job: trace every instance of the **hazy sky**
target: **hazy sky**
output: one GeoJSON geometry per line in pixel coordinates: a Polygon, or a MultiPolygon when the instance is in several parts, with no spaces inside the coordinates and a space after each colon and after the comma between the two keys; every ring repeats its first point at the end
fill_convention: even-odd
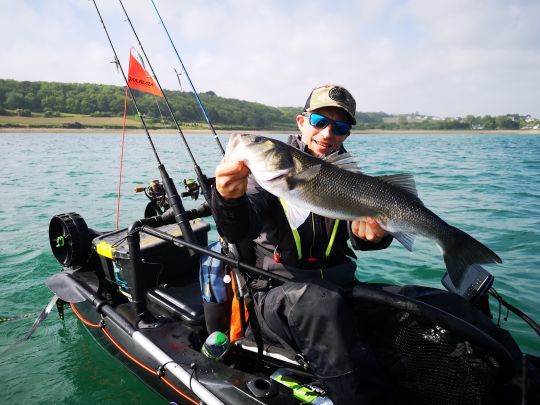
{"type": "MultiPolygon", "coordinates": [[[[310,90],[318,84],[339,83],[348,88],[356,98],[358,111],[413,112],[444,116],[520,113],[540,117],[540,1],[486,0],[295,0],[155,0],[191,78],[198,92],[213,90],[220,96],[237,98],[277,106],[302,106],[310,90]]],[[[123,80],[111,63],[113,55],[92,2],[87,0],[0,0],[0,19],[1,45],[0,78],[37,81],[86,82],[123,85],[123,80]]],[[[123,0],[163,88],[179,89],[173,69],[179,70],[179,64],[154,11],[150,0],[123,0]]],[[[138,45],[118,3],[114,0],[97,0],[122,64],[127,64],[130,46],[138,45]]],[[[189,89],[187,81],[183,79],[183,89],[189,89]]]]}

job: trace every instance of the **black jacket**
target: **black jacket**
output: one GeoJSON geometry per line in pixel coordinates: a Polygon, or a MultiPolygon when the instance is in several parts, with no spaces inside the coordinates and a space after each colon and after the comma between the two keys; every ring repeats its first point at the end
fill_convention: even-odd
{"type": "MultiPolygon", "coordinates": [[[[241,243],[251,240],[255,241],[256,259],[256,264],[265,269],[271,269],[274,258],[274,252],[281,256],[281,263],[290,266],[302,269],[323,269],[349,262],[355,255],[346,243],[350,239],[353,248],[359,250],[373,250],[384,249],[391,243],[392,239],[390,235],[378,243],[370,243],[355,237],[350,230],[350,223],[346,221],[340,221],[332,249],[328,258],[324,257],[332,231],[334,220],[313,214],[298,228],[301,241],[303,258],[299,261],[293,234],[285,215],[284,210],[278,198],[261,188],[250,174],[248,181],[248,190],[245,196],[232,200],[224,200],[214,188],[212,199],[212,208],[217,227],[224,238],[231,243],[241,243]]],[[[290,136],[287,143],[303,151],[307,147],[299,140],[299,136],[290,136]]],[[[340,153],[345,152],[342,146],[340,153]]]]}

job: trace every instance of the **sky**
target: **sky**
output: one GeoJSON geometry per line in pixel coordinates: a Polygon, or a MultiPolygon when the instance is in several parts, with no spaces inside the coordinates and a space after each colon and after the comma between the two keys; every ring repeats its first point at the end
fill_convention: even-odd
{"type": "MultiPolygon", "coordinates": [[[[382,111],[396,114],[417,113],[445,117],[515,113],[540,117],[540,1],[532,0],[262,0],[154,0],[197,92],[213,91],[221,96],[257,102],[273,106],[303,106],[311,89],[321,84],[336,83],[348,88],[356,99],[358,111],[382,111]]],[[[92,0],[0,0],[0,59],[0,79],[94,83],[124,85],[123,79],[111,62],[114,57],[92,0]]],[[[150,0],[123,0],[124,5],[161,84],[165,89],[178,90],[179,86],[173,69],[181,71],[180,64],[161,25],[150,0]]],[[[127,67],[130,46],[139,46],[117,0],[96,0],[121,62],[127,67]]],[[[184,74],[181,80],[183,90],[191,90],[184,74]]]]}

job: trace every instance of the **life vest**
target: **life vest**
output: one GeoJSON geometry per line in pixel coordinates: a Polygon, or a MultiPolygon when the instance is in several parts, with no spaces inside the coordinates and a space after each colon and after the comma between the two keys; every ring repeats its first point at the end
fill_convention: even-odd
{"type": "MultiPolygon", "coordinates": [[[[335,219],[333,222],[332,230],[327,246],[325,250],[324,257],[326,259],[330,256],[335,240],[340,221],[339,219],[335,219]]],[[[297,252],[298,260],[303,260],[304,258],[302,247],[302,243],[300,235],[297,229],[293,229],[291,226],[291,230],[295,244],[297,252]]],[[[277,245],[274,251],[274,260],[278,263],[281,257],[278,246],[277,245]]],[[[313,264],[318,259],[312,255],[312,252],[310,252],[309,256],[304,259],[313,264]]],[[[285,213],[286,211],[286,201],[280,197],[280,201],[285,213]]],[[[313,234],[315,234],[314,223],[314,214],[311,212],[313,229],[313,234]]]]}
{"type": "MultiPolygon", "coordinates": [[[[248,310],[243,300],[239,297],[236,278],[233,276],[231,281],[232,291],[231,314],[230,320],[229,337],[231,342],[235,341],[243,337],[244,329],[249,317],[248,310]],[[242,311],[244,312],[242,321],[242,311]]],[[[330,255],[332,251],[339,226],[341,220],[337,219],[333,221],[332,229],[329,240],[324,253],[324,258],[327,259],[330,255]]],[[[299,260],[303,260],[305,255],[303,254],[301,236],[297,229],[290,228],[291,230],[295,244],[298,257],[299,260]]],[[[317,261],[317,257],[312,257],[311,252],[309,256],[305,258],[308,262],[313,263],[317,261]]],[[[274,260],[279,262],[280,258],[277,245],[274,254],[274,260]]],[[[286,203],[283,199],[279,199],[285,211],[286,208],[286,203]]],[[[312,230],[315,234],[315,229],[312,230]]]]}

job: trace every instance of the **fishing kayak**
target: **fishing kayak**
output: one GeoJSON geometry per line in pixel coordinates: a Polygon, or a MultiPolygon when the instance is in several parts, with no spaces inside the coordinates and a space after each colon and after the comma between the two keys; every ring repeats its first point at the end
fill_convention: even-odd
{"type": "MultiPolygon", "coordinates": [[[[89,228],[83,218],[75,213],[55,215],[50,222],[49,235],[53,254],[62,266],[61,270],[47,280],[47,285],[60,301],[67,304],[99,344],[167,400],[178,403],[233,404],[332,404],[322,386],[301,354],[287,348],[265,343],[262,347],[251,338],[243,337],[231,343],[225,355],[218,360],[201,353],[208,335],[199,276],[200,256],[207,255],[226,260],[221,254],[207,249],[210,225],[201,219],[190,219],[189,223],[197,243],[186,242],[177,224],[162,224],[158,216],[139,220],[129,228],[110,232],[101,232],[89,228]]],[[[524,354],[519,360],[505,344],[471,323],[422,301],[368,284],[362,284],[352,290],[351,299],[360,300],[368,307],[385,308],[389,315],[383,325],[374,320],[367,326],[375,355],[391,376],[399,403],[537,403],[540,357],[524,354]]],[[[257,270],[229,257],[241,270],[257,270]]]]}

